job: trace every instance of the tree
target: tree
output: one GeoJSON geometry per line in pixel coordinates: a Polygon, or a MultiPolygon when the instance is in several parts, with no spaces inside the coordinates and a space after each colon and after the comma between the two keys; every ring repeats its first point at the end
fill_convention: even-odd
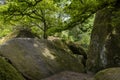
{"type": "Polygon", "coordinates": [[[76,26],[77,25],[84,23],[89,17],[97,11],[106,7],[109,5],[113,5],[113,3],[117,0],[108,0],[110,1],[104,0],[100,0],[102,1],[96,0],[57,0],[59,1],[55,0],[10,0],[7,2],[7,6],[8,6],[6,11],[3,11],[3,12],[5,19],[6,20],[10,21],[12,20],[16,21],[21,20],[23,21],[23,17],[26,21],[26,17],[30,22],[30,23],[32,22],[31,26],[32,25],[36,26],[35,25],[41,29],[44,33],[44,38],[47,38],[47,35],[50,34],[57,32],[60,32],[64,30],[70,29],[76,26]]]}
{"type": "Polygon", "coordinates": [[[110,1],[106,0],[69,0],[71,1],[70,5],[66,7],[66,11],[68,16],[69,14],[69,19],[66,21],[64,26],[62,27],[57,27],[54,29],[49,29],[48,32],[54,32],[52,33],[58,32],[62,32],[60,31],[71,29],[76,26],[85,22],[86,22],[87,18],[88,20],[89,18],[90,17],[98,11],[104,8],[109,6],[110,5],[114,5],[114,3],[118,0],[108,0],[110,1]]]}
{"type": "Polygon", "coordinates": [[[93,72],[97,72],[102,69],[107,68],[114,67],[118,67],[120,66],[119,62],[120,64],[120,56],[119,58],[120,50],[120,36],[119,38],[120,34],[120,25],[119,27],[120,23],[119,21],[120,19],[120,10],[119,12],[120,8],[120,1],[118,0],[115,1],[117,2],[114,2],[114,4],[108,6],[101,10],[100,10],[96,13],[96,17],[94,22],[94,26],[91,34],[91,39],[89,48],[88,53],[87,67],[88,69],[89,70],[93,72]]]}
{"type": "Polygon", "coordinates": [[[43,38],[46,39],[47,39],[48,36],[47,31],[50,28],[54,26],[54,27],[59,25],[62,24],[62,20],[60,15],[59,17],[59,11],[61,10],[63,10],[59,8],[53,0],[31,0],[33,1],[29,0],[20,0],[22,1],[16,0],[12,0],[8,1],[6,6],[8,6],[6,11],[3,11],[3,13],[5,21],[10,21],[12,24],[12,21],[22,22],[29,23],[29,25],[33,26],[37,26],[38,27],[43,31],[43,38]]]}

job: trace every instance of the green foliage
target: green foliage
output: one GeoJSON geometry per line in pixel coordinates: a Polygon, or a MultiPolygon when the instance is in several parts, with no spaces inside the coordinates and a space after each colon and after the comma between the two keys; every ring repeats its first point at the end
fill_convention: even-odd
{"type": "Polygon", "coordinates": [[[11,32],[9,29],[0,29],[1,34],[0,32],[0,38],[1,38],[7,35],[11,32]]]}
{"type": "Polygon", "coordinates": [[[54,26],[54,27],[60,24],[62,24],[62,21],[60,16],[59,18],[59,13],[61,10],[56,4],[53,0],[41,0],[43,1],[39,0],[25,0],[21,1],[17,0],[12,0],[8,1],[6,5],[8,7],[1,13],[5,13],[3,15],[4,21],[11,23],[15,25],[22,24],[20,25],[24,25],[24,24],[29,27],[37,27],[41,29],[40,32],[40,34],[42,30],[42,34],[47,36],[48,34],[46,33],[48,29],[54,26]]]}
{"type": "Polygon", "coordinates": [[[88,20],[91,15],[97,12],[97,11],[106,7],[111,7],[111,5],[114,5],[117,0],[71,0],[71,4],[68,6],[66,6],[65,10],[68,16],[68,20],[66,21],[65,22],[64,26],[63,27],[59,27],[48,30],[50,32],[54,32],[52,33],[58,32],[62,32],[60,31],[71,29],[76,26],[78,25],[86,22],[86,20],[88,20]]]}
{"type": "Polygon", "coordinates": [[[1,21],[0,22],[0,38],[1,38],[9,34],[12,30],[12,29],[11,25],[5,24],[1,21]]]}
{"type": "Polygon", "coordinates": [[[113,23],[111,23],[113,27],[118,26],[120,25],[120,10],[119,12],[120,9],[116,9],[118,10],[112,12],[113,16],[112,17],[112,21],[111,22],[113,23]]]}
{"type": "Polygon", "coordinates": [[[60,37],[64,40],[67,41],[71,41],[78,42],[85,48],[87,48],[90,42],[90,35],[93,27],[94,15],[90,17],[84,24],[78,25],[75,27],[69,30],[62,31],[62,33],[57,34],[54,36],[59,36],[60,37]]]}
{"type": "Polygon", "coordinates": [[[81,34],[81,29],[87,29],[87,27],[83,24],[87,24],[86,23],[91,16],[92,15],[97,11],[104,8],[109,6],[114,5],[114,4],[117,0],[81,0],[7,0],[6,4],[0,6],[0,15],[1,21],[5,21],[6,23],[11,25],[11,24],[15,26],[19,25],[23,26],[27,26],[29,28],[33,30],[31,31],[38,33],[41,37],[44,36],[44,38],[47,38],[48,35],[53,35],[57,32],[62,32],[60,31],[71,29],[74,27],[79,27],[79,25],[83,25],[80,28],[79,34],[81,34]]]}

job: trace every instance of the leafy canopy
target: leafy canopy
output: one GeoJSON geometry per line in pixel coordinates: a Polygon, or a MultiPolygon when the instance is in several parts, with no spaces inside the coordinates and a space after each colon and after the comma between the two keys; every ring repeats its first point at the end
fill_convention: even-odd
{"type": "MultiPolygon", "coordinates": [[[[53,34],[57,32],[60,32],[64,30],[73,29],[71,28],[78,26],[76,25],[81,25],[84,23],[86,23],[90,16],[94,14],[97,11],[106,7],[111,6],[109,5],[113,5],[119,0],[7,0],[6,4],[1,6],[0,7],[1,21],[3,20],[8,23],[7,24],[22,25],[29,26],[30,28],[33,27],[38,27],[40,31],[42,35],[43,33],[44,38],[47,38],[47,36],[53,34]]],[[[86,26],[82,26],[80,27],[84,27],[86,26]]],[[[31,28],[34,29],[36,28],[31,28]]]]}

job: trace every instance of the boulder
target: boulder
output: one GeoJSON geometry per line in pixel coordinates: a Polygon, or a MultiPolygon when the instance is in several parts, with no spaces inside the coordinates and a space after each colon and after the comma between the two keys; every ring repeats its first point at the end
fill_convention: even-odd
{"type": "Polygon", "coordinates": [[[73,42],[69,42],[67,43],[66,43],[68,47],[72,52],[73,54],[77,56],[81,56],[82,58],[82,63],[84,66],[85,68],[86,66],[87,55],[86,52],[82,46],[78,43],[73,42]]]}
{"type": "Polygon", "coordinates": [[[67,42],[65,42],[60,39],[56,37],[49,37],[48,39],[54,43],[54,46],[58,47],[60,49],[67,51],[68,53],[72,53],[72,52],[66,43],[67,42]]]}
{"type": "Polygon", "coordinates": [[[120,80],[120,68],[110,68],[100,71],[95,75],[94,80],[120,80]]]}
{"type": "Polygon", "coordinates": [[[84,49],[81,45],[81,44],[73,42],[68,42],[67,45],[69,48],[73,53],[73,54],[82,55],[83,55],[85,59],[87,59],[87,55],[84,49]]]}
{"type": "Polygon", "coordinates": [[[0,57],[0,80],[25,80],[22,76],[12,65],[7,62],[4,58],[0,57]]]}
{"type": "Polygon", "coordinates": [[[73,72],[69,71],[63,71],[65,72],[61,72],[50,77],[43,79],[41,80],[91,80],[91,79],[93,75],[86,74],[82,73],[73,72]]]}
{"type": "Polygon", "coordinates": [[[56,73],[66,70],[74,71],[79,72],[83,72],[84,70],[84,68],[82,64],[80,59],[77,58],[70,53],[69,53],[63,49],[61,49],[58,47],[54,45],[54,42],[47,40],[43,40],[31,38],[14,38],[2,45],[1,44],[0,51],[0,55],[1,55],[9,60],[19,72],[21,72],[27,79],[32,80],[39,80],[43,78],[45,78],[56,73]]]}
{"type": "Polygon", "coordinates": [[[0,44],[2,44],[9,40],[13,38],[37,38],[35,37],[40,38],[38,35],[30,31],[32,30],[25,28],[21,28],[17,30],[15,30],[6,36],[1,39],[0,40],[0,44]]]}

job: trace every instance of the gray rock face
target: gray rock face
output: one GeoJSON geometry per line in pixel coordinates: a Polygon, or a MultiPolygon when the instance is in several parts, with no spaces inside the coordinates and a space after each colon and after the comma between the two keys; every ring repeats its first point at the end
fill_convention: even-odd
{"type": "Polygon", "coordinates": [[[46,40],[42,40],[29,38],[16,38],[7,42],[0,47],[0,55],[9,59],[16,69],[20,71],[24,76],[31,80],[39,80],[43,78],[47,77],[53,74],[66,70],[81,72],[85,71],[84,70],[82,63],[81,65],[81,60],[79,60],[74,56],[63,49],[64,50],[57,48],[59,47],[54,46],[54,43],[50,41],[46,40]]]}
{"type": "Polygon", "coordinates": [[[93,75],[83,74],[85,73],[78,73],[69,71],[66,71],[59,73],[47,78],[41,80],[91,80],[93,75]]]}

